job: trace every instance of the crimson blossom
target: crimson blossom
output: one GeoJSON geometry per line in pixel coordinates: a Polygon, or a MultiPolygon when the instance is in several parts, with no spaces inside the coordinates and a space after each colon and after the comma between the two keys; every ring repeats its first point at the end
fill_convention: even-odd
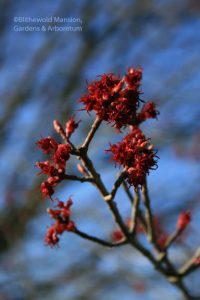
{"type": "Polygon", "coordinates": [[[54,224],[49,227],[46,234],[45,241],[47,245],[53,246],[59,243],[59,235],[60,235],[65,231],[73,231],[75,228],[75,223],[70,219],[71,214],[70,207],[73,203],[71,198],[70,197],[65,205],[64,202],[58,200],[58,205],[57,203],[56,209],[52,209],[48,208],[47,211],[54,221],[55,221],[54,224]]]}
{"type": "Polygon", "coordinates": [[[153,148],[152,144],[149,144],[147,140],[141,130],[137,127],[132,127],[131,133],[127,135],[117,144],[111,144],[109,150],[105,150],[112,153],[112,158],[116,164],[117,163],[120,165],[124,166],[128,174],[128,183],[136,188],[140,185],[141,187],[145,183],[145,179],[150,170],[157,168],[157,159],[156,152],[153,148]]]}
{"type": "Polygon", "coordinates": [[[88,112],[93,110],[100,119],[112,124],[118,130],[129,125],[136,125],[144,121],[149,118],[156,118],[158,113],[153,102],[149,102],[142,108],[141,112],[137,112],[140,102],[145,102],[140,99],[142,92],[140,88],[142,76],[142,69],[129,68],[127,74],[122,78],[113,74],[113,73],[100,76],[100,80],[94,81],[90,84],[87,84],[87,89],[88,93],[80,98],[80,100],[84,105],[84,109],[88,111],[88,112]]]}

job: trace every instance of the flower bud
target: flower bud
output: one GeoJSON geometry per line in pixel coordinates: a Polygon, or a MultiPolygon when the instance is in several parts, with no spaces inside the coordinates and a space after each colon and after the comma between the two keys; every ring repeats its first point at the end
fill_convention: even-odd
{"type": "Polygon", "coordinates": [[[60,135],[65,135],[64,130],[61,124],[56,120],[54,120],[53,123],[54,128],[56,132],[60,135]]]}
{"type": "Polygon", "coordinates": [[[183,211],[180,215],[177,222],[176,227],[178,231],[183,231],[187,226],[190,222],[191,220],[191,216],[190,212],[186,211],[183,211]]]}

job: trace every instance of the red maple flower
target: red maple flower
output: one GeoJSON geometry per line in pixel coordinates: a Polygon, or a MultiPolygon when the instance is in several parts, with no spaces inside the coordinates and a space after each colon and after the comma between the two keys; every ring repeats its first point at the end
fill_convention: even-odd
{"type": "MultiPolygon", "coordinates": [[[[36,166],[40,168],[42,170],[39,174],[43,173],[49,176],[49,178],[41,184],[40,189],[42,193],[42,198],[51,197],[54,193],[54,187],[62,180],[62,176],[65,171],[65,169],[66,161],[70,158],[70,154],[71,148],[69,144],[59,144],[54,140],[49,137],[44,139],[43,139],[38,142],[42,150],[47,154],[53,152],[54,152],[53,159],[54,165],[48,160],[47,160],[43,162],[36,162],[36,166]]],[[[52,160],[52,158],[49,159],[52,160]]]]}
{"type": "Polygon", "coordinates": [[[57,244],[58,244],[59,240],[57,232],[54,226],[55,225],[53,225],[49,227],[46,233],[45,239],[45,243],[49,245],[53,246],[57,244]]]}
{"type": "Polygon", "coordinates": [[[142,76],[142,68],[140,68],[136,69],[132,67],[128,69],[128,73],[124,76],[125,84],[126,82],[126,87],[127,89],[136,91],[140,87],[142,76]]]}
{"type": "Polygon", "coordinates": [[[36,162],[36,166],[40,168],[41,170],[42,171],[38,174],[44,173],[42,174],[45,174],[49,176],[58,176],[59,174],[58,168],[57,170],[47,159],[47,161],[41,162],[36,162]]]}
{"type": "Polygon", "coordinates": [[[48,181],[45,181],[41,183],[40,188],[40,189],[42,193],[42,197],[44,198],[48,197],[52,198],[50,197],[54,194],[54,190],[52,186],[48,181]]]}
{"type": "Polygon", "coordinates": [[[50,197],[51,200],[51,197],[54,193],[54,187],[57,186],[60,181],[60,180],[59,176],[54,176],[56,177],[50,177],[40,185],[40,189],[42,193],[43,198],[50,197]]]}
{"type": "Polygon", "coordinates": [[[136,111],[139,105],[140,100],[139,97],[141,93],[139,89],[142,76],[142,71],[139,67],[139,69],[130,68],[124,78],[120,79],[120,77],[113,74],[106,74],[102,75],[99,81],[94,81],[89,85],[87,85],[88,94],[86,96],[82,96],[80,100],[85,106],[85,108],[88,112],[94,110],[99,118],[100,119],[108,122],[113,124],[118,131],[123,127],[136,124],[137,121],[136,116],[136,111]]]}
{"type": "Polygon", "coordinates": [[[106,150],[106,152],[112,152],[112,159],[117,163],[124,166],[127,170],[128,176],[128,183],[136,187],[139,185],[143,185],[145,180],[145,176],[148,174],[150,169],[154,169],[157,165],[156,156],[155,151],[152,150],[152,145],[149,146],[147,141],[144,135],[141,130],[137,127],[133,127],[132,132],[124,137],[122,141],[117,144],[111,144],[109,150],[106,150]]]}
{"type": "Polygon", "coordinates": [[[141,110],[137,115],[137,119],[138,123],[140,123],[150,118],[156,118],[159,113],[156,109],[156,107],[154,103],[152,102],[148,102],[144,104],[141,110]]]}
{"type": "Polygon", "coordinates": [[[120,78],[111,73],[112,74],[105,74],[100,76],[100,80],[96,81],[94,81],[90,84],[87,83],[87,85],[88,95],[81,97],[80,101],[85,104],[85,109],[88,111],[95,110],[99,116],[99,113],[103,119],[108,117],[107,115],[106,106],[108,106],[113,99],[112,99],[119,90],[120,78]]]}
{"type": "Polygon", "coordinates": [[[75,224],[70,218],[71,214],[70,207],[72,205],[72,201],[70,197],[66,204],[65,205],[62,201],[58,201],[57,208],[58,209],[52,209],[48,208],[47,211],[50,215],[55,221],[55,223],[48,228],[45,239],[46,244],[53,246],[59,243],[59,235],[60,235],[65,231],[73,231],[75,228],[75,224]]]}
{"type": "Polygon", "coordinates": [[[43,138],[37,141],[36,143],[39,148],[46,154],[48,154],[57,149],[58,144],[55,139],[54,139],[49,136],[50,137],[43,138]]]}
{"type": "Polygon", "coordinates": [[[69,144],[59,144],[54,155],[54,158],[53,158],[55,165],[62,169],[65,168],[66,162],[70,158],[70,154],[71,148],[69,144]]]}
{"type": "Polygon", "coordinates": [[[141,168],[139,168],[137,169],[132,167],[127,170],[128,175],[127,182],[128,182],[130,186],[139,187],[137,186],[142,186],[145,182],[145,174],[146,173],[142,172],[141,168]]]}

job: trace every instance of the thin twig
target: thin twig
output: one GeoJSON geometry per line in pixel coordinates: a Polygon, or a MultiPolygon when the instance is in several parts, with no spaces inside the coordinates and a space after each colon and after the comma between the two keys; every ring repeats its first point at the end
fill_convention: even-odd
{"type": "Polygon", "coordinates": [[[118,247],[126,244],[126,241],[124,241],[116,243],[111,243],[109,242],[94,236],[88,234],[84,232],[83,232],[76,228],[73,232],[81,237],[90,241],[93,242],[97,243],[103,246],[110,247],[108,248],[118,247]]]}
{"type": "Polygon", "coordinates": [[[118,189],[126,177],[127,173],[125,170],[123,170],[118,177],[114,184],[110,194],[107,196],[103,198],[106,199],[108,201],[112,201],[114,199],[118,189]]]}
{"type": "Polygon", "coordinates": [[[98,173],[97,172],[92,162],[89,158],[87,154],[84,149],[84,148],[81,147],[79,150],[79,155],[81,159],[84,166],[88,169],[94,180],[94,183],[100,192],[103,198],[106,202],[111,211],[114,218],[116,222],[116,224],[118,224],[121,229],[123,233],[126,233],[125,236],[129,235],[128,229],[127,228],[120,214],[115,202],[113,201],[106,201],[106,197],[107,197],[110,195],[102,181],[101,178],[100,174],[98,173]]]}
{"type": "Polygon", "coordinates": [[[180,230],[176,230],[174,233],[169,236],[165,244],[165,251],[171,246],[174,241],[178,238],[180,234],[180,230]]]}
{"type": "Polygon", "coordinates": [[[131,219],[131,227],[129,228],[130,232],[134,235],[136,231],[137,223],[137,219],[139,211],[139,206],[140,200],[139,189],[137,189],[139,188],[135,189],[135,195],[134,200],[132,204],[131,219]]]}
{"type": "Polygon", "coordinates": [[[145,177],[145,182],[142,188],[142,192],[144,200],[144,203],[146,211],[146,220],[148,232],[148,238],[149,242],[154,244],[155,246],[156,244],[156,240],[153,225],[153,218],[150,204],[150,200],[148,191],[146,178],[145,177]]]}
{"type": "Polygon", "coordinates": [[[91,129],[88,134],[84,142],[81,147],[82,148],[86,149],[86,153],[88,148],[88,147],[91,141],[100,125],[102,121],[97,117],[94,122],[91,128],[91,129]]]}
{"type": "Polygon", "coordinates": [[[177,271],[170,261],[165,250],[161,251],[157,244],[154,229],[153,222],[153,218],[151,208],[149,195],[148,191],[146,178],[145,177],[145,182],[143,186],[142,190],[146,212],[147,235],[148,238],[150,243],[152,243],[159,257],[159,259],[160,263],[164,262],[166,265],[169,271],[173,275],[167,276],[167,277],[170,282],[174,283],[181,289],[185,296],[187,293],[187,289],[185,288],[177,271]]]}
{"type": "MultiPolygon", "coordinates": [[[[130,200],[131,206],[133,205],[134,199],[134,198],[125,180],[124,182],[123,180],[122,185],[126,193],[129,200],[130,200]]],[[[146,221],[141,210],[139,208],[138,211],[138,217],[144,230],[144,232],[147,232],[147,226],[146,221]]]]}
{"type": "Polygon", "coordinates": [[[199,259],[200,257],[200,246],[195,252],[193,256],[180,268],[179,273],[183,276],[185,276],[196,270],[196,269],[200,267],[200,264],[196,263],[195,264],[196,259],[199,259]]]}
{"type": "Polygon", "coordinates": [[[75,175],[64,174],[61,176],[62,180],[69,180],[83,182],[92,182],[94,181],[92,177],[79,177],[75,175]]]}
{"type": "Polygon", "coordinates": [[[123,180],[122,185],[129,199],[131,204],[133,203],[134,199],[133,195],[132,195],[128,186],[125,180],[123,180]]]}

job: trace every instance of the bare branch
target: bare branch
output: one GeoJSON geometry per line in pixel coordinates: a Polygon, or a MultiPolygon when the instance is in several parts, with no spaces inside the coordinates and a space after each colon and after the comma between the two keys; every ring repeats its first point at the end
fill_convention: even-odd
{"type": "Polygon", "coordinates": [[[83,232],[76,228],[73,232],[74,233],[85,239],[90,240],[88,241],[94,242],[103,246],[110,247],[108,248],[118,247],[126,244],[127,242],[123,240],[123,241],[116,243],[107,242],[107,241],[101,239],[83,232]]]}
{"type": "Polygon", "coordinates": [[[156,245],[156,240],[153,225],[153,218],[150,204],[150,200],[148,191],[146,178],[145,177],[145,182],[142,188],[142,192],[144,200],[145,210],[146,208],[146,215],[145,213],[146,218],[148,234],[148,236],[147,236],[150,243],[154,243],[152,244],[156,245]]]}
{"type": "MultiPolygon", "coordinates": [[[[127,195],[127,196],[130,201],[131,205],[133,205],[134,199],[133,195],[131,193],[130,189],[129,189],[127,184],[126,181],[123,181],[122,184],[123,187],[127,195]]],[[[138,210],[138,217],[145,232],[147,232],[147,226],[146,221],[141,210],[139,208],[138,210]]]]}
{"type": "Polygon", "coordinates": [[[131,204],[132,204],[132,203],[134,200],[134,198],[132,194],[131,193],[126,181],[124,180],[122,183],[122,185],[129,199],[131,204]]]}
{"type": "Polygon", "coordinates": [[[170,235],[165,244],[165,249],[167,250],[178,237],[180,234],[181,233],[180,230],[176,230],[173,234],[170,235]]]}
{"type": "Polygon", "coordinates": [[[88,147],[89,145],[96,132],[100,125],[102,121],[97,117],[94,122],[92,126],[90,131],[89,132],[84,142],[81,147],[82,149],[83,147],[86,151],[87,153],[88,147]]]}
{"type": "Polygon", "coordinates": [[[75,175],[63,174],[61,178],[63,179],[61,180],[67,180],[78,181],[83,183],[84,182],[92,182],[94,181],[92,177],[79,177],[75,175]]]}
{"type": "Polygon", "coordinates": [[[131,221],[131,225],[130,229],[129,229],[132,234],[134,235],[136,231],[137,222],[137,218],[139,213],[139,206],[140,200],[139,189],[137,189],[139,188],[135,189],[135,195],[134,200],[132,204],[131,221]]]}
{"type": "Polygon", "coordinates": [[[107,196],[103,198],[107,201],[112,201],[114,199],[118,189],[126,177],[127,174],[125,170],[123,170],[118,177],[114,184],[111,192],[108,196],[107,196]]]}
{"type": "Polygon", "coordinates": [[[179,273],[183,276],[185,276],[196,270],[196,269],[200,267],[200,264],[195,262],[197,261],[196,260],[200,258],[200,246],[195,252],[193,256],[180,268],[179,273]]]}

